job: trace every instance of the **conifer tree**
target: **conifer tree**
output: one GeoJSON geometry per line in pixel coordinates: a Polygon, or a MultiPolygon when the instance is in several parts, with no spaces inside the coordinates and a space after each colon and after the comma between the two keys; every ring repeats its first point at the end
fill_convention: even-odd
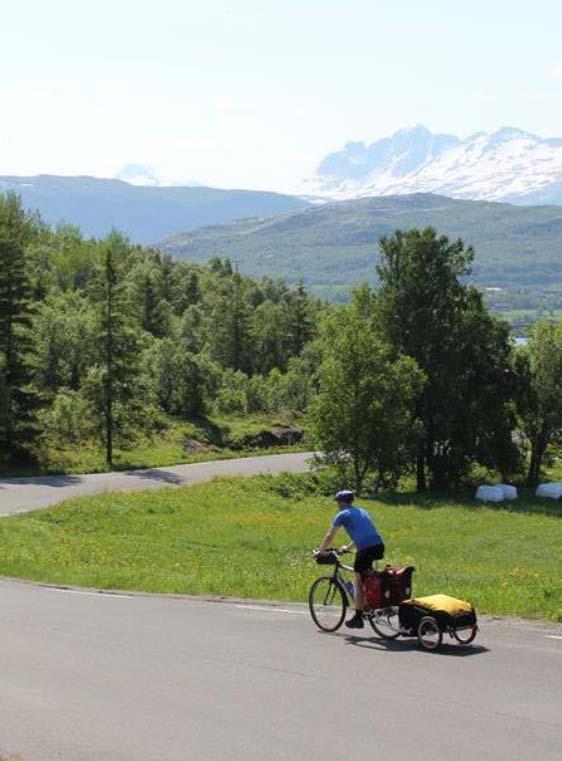
{"type": "Polygon", "coordinates": [[[236,272],[228,278],[227,285],[213,309],[211,339],[214,357],[225,366],[237,371],[242,371],[247,373],[252,372],[250,310],[244,281],[240,273],[236,272]]]}
{"type": "Polygon", "coordinates": [[[131,325],[129,305],[127,301],[123,270],[123,260],[127,250],[127,242],[116,233],[111,233],[99,261],[96,276],[91,289],[91,297],[96,307],[96,332],[97,336],[99,372],[92,375],[92,382],[87,390],[104,423],[104,439],[107,463],[112,465],[115,434],[122,431],[128,417],[134,414],[135,382],[139,374],[137,336],[131,325]]]}
{"type": "Polygon", "coordinates": [[[22,209],[20,197],[9,192],[5,197],[0,196],[0,371],[2,375],[0,407],[0,450],[10,459],[29,453],[28,448],[36,435],[35,414],[38,404],[38,396],[31,382],[30,358],[33,348],[31,337],[32,318],[30,273],[27,264],[25,247],[37,232],[37,221],[22,209]]]}
{"type": "Polygon", "coordinates": [[[311,312],[310,302],[303,283],[301,279],[295,289],[291,292],[289,301],[290,309],[290,323],[289,327],[290,343],[290,351],[295,356],[300,355],[305,345],[312,337],[314,329],[311,312]]]}
{"type": "Polygon", "coordinates": [[[150,271],[146,270],[142,276],[140,284],[138,288],[139,292],[140,322],[144,330],[159,338],[163,337],[167,334],[169,326],[169,309],[166,302],[160,295],[159,290],[150,271]]]}

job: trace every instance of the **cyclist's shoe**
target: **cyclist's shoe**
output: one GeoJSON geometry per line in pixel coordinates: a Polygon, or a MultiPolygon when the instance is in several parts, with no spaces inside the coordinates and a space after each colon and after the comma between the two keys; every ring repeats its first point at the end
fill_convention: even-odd
{"type": "Polygon", "coordinates": [[[353,629],[360,629],[364,628],[364,624],[363,615],[361,612],[356,611],[353,617],[346,622],[346,627],[353,629]]]}

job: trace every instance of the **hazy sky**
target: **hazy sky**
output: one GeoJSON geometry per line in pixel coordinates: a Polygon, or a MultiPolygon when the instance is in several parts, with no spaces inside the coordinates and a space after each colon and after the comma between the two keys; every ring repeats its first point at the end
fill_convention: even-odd
{"type": "Polygon", "coordinates": [[[544,135],[562,135],[562,5],[559,0],[317,0],[110,0],[28,0],[2,5],[0,56],[0,174],[66,173],[112,176],[128,161],[153,166],[159,175],[221,186],[290,190],[313,171],[320,158],[351,140],[373,141],[409,124],[422,123],[433,130],[464,135],[509,124],[544,135]]]}

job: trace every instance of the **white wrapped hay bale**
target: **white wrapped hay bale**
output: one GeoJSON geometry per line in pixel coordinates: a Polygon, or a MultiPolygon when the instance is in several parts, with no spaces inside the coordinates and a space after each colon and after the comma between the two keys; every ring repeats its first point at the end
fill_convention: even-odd
{"type": "Polygon", "coordinates": [[[503,494],[503,498],[507,500],[515,500],[518,496],[517,487],[507,484],[500,483],[495,486],[501,489],[503,494]]]}
{"type": "Polygon", "coordinates": [[[537,497],[541,497],[554,499],[558,499],[562,497],[562,483],[558,482],[549,483],[541,484],[537,487],[535,494],[537,497]]]}
{"type": "Polygon", "coordinates": [[[482,485],[478,487],[476,494],[476,499],[483,501],[494,502],[502,502],[504,499],[504,494],[501,488],[497,486],[486,485],[482,485]]]}

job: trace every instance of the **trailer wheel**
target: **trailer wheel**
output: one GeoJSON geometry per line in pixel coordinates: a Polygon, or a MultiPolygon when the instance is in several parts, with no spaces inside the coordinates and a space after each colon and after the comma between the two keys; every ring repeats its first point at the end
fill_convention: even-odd
{"type": "Polygon", "coordinates": [[[428,651],[433,651],[440,647],[442,640],[442,632],[436,619],[431,616],[424,616],[419,623],[417,631],[418,642],[422,648],[428,651]]]}

